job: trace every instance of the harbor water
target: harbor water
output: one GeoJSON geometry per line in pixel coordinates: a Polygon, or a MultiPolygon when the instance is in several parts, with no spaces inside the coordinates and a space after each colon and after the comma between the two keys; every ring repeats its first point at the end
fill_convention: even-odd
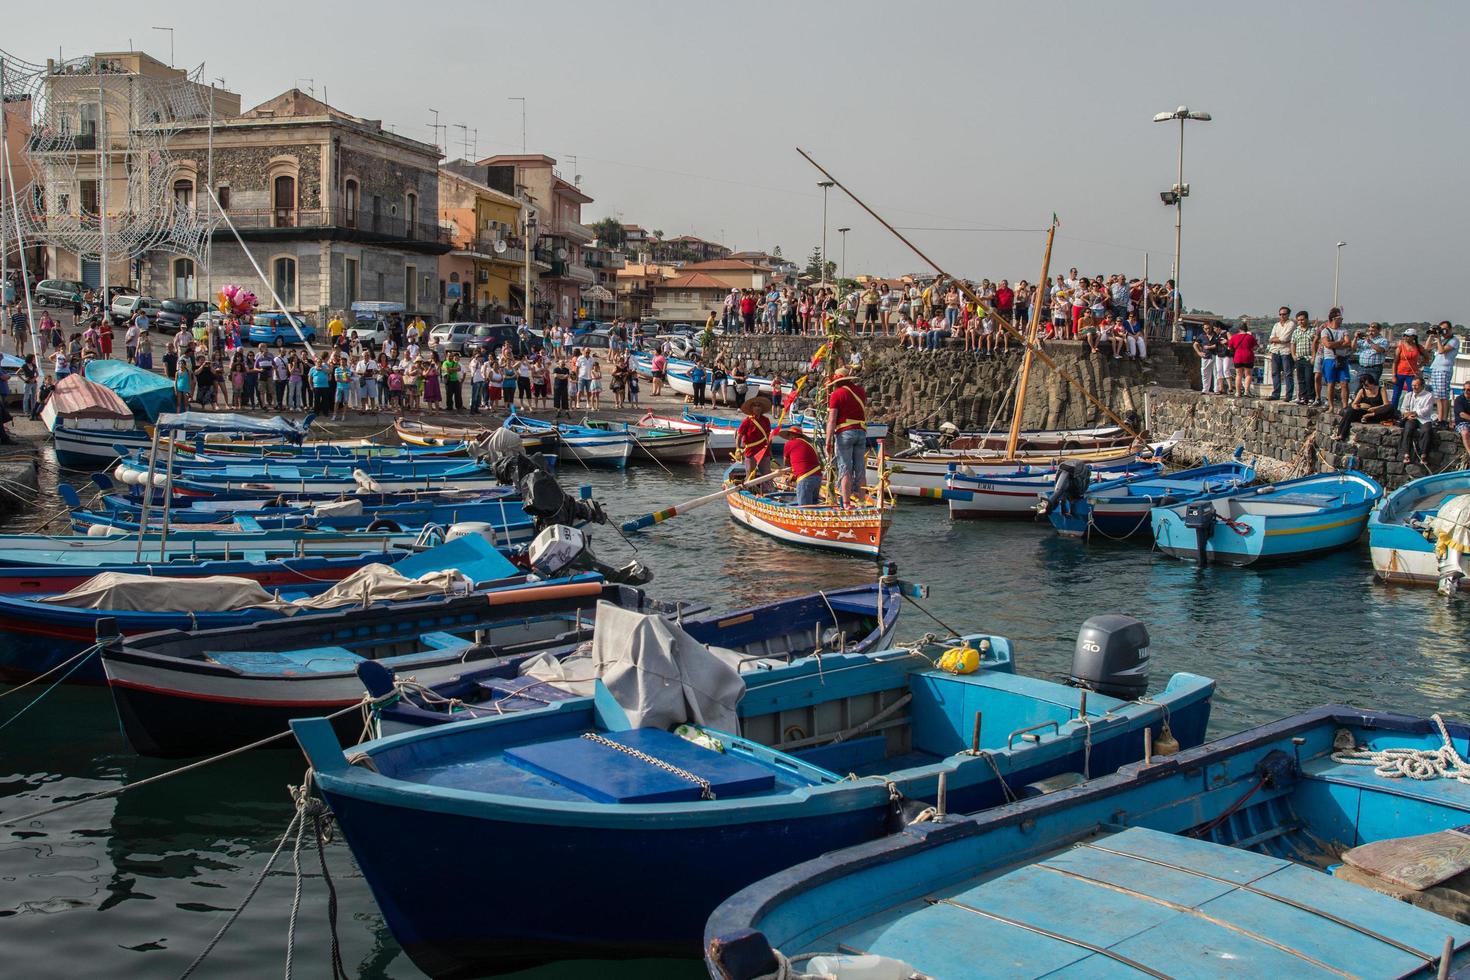
{"type": "MultiPolygon", "coordinates": [[[[1120,611],[1145,621],[1151,634],[1154,684],[1183,669],[1218,679],[1211,733],[1220,735],[1326,701],[1470,718],[1470,599],[1444,600],[1429,590],[1384,587],[1374,581],[1366,546],[1295,566],[1265,569],[1197,568],[1134,544],[1062,539],[1043,522],[949,522],[943,506],[903,500],[883,547],[904,578],[930,587],[924,609],[904,608],[897,633],[905,640],[946,629],[992,631],[1012,638],[1020,671],[1049,678],[1067,671],[1077,628],[1089,615],[1120,611]]],[[[287,784],[300,784],[304,765],[294,749],[240,757],[3,831],[0,847],[0,949],[29,976],[178,977],[248,893],[291,817],[287,784]]],[[[605,560],[640,558],[656,571],[653,594],[731,608],[792,594],[871,581],[874,562],[793,548],[734,525],[720,503],[625,540],[611,527],[594,530],[594,547],[605,560]]],[[[0,803],[6,817],[145,778],[175,765],[134,756],[120,736],[106,690],[59,687],[0,733],[0,803]]],[[[308,840],[299,855],[305,893],[292,932],[293,862],[290,842],[252,903],[197,973],[198,977],[267,975],[281,970],[289,943],[299,977],[327,976],[331,940],[326,887],[317,853],[308,840]]],[[[356,977],[418,977],[390,936],[345,846],[336,840],[324,852],[339,904],[338,929],[347,974],[356,977]]],[[[617,521],[709,491],[721,473],[714,466],[673,474],[657,469],[564,473],[564,483],[587,482],[617,521]]],[[[567,894],[535,881],[445,880],[443,889],[515,888],[527,901],[561,904],[569,916],[593,915],[606,897],[594,865],[582,887],[567,894]]],[[[698,977],[703,967],[694,961],[623,964],[564,963],[533,972],[538,977],[698,977]]],[[[31,689],[0,702],[0,724],[6,724],[33,694],[31,689]]],[[[400,860],[412,863],[420,842],[404,840],[400,860]]],[[[484,849],[514,848],[515,841],[483,840],[484,849]]]]}

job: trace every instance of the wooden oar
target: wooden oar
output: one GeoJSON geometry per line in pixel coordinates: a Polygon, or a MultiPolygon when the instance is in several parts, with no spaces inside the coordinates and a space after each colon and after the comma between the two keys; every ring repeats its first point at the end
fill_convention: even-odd
{"type": "Polygon", "coordinates": [[[726,498],[731,494],[772,480],[779,476],[789,473],[789,468],[783,468],[761,477],[728,487],[716,492],[679,503],[625,522],[621,526],[621,530],[627,534],[652,526],[710,503],[726,498]]]}

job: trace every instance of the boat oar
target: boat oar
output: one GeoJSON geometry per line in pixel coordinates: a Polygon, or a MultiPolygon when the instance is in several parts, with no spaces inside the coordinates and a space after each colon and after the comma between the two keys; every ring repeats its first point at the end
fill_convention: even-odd
{"type": "Polygon", "coordinates": [[[772,480],[779,476],[789,473],[789,469],[784,468],[763,476],[725,488],[719,491],[676,504],[625,522],[621,526],[622,531],[631,533],[654,525],[707,504],[726,498],[731,494],[772,480]]]}

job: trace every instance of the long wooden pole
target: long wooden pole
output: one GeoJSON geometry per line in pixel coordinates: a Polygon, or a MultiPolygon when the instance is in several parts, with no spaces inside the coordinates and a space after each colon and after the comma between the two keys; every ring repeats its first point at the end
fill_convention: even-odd
{"type": "MultiPolygon", "coordinates": [[[[868,206],[808,154],[798,147],[797,152],[852,199],[856,203],[929,265],[940,275],[954,282],[964,295],[978,306],[980,301],[967,284],[946,272],[928,256],[868,206]]],[[[1039,345],[1034,348],[1037,357],[1066,382],[1077,388],[1087,401],[1118,426],[1136,438],[1139,434],[1120,417],[1093,395],[1079,379],[1061,367],[1039,345]]],[[[1004,316],[996,310],[993,314],[1001,326],[1024,345],[1027,338],[1004,316]]]]}
{"type": "Polygon", "coordinates": [[[715,501],[721,500],[736,492],[766,483],[790,472],[788,468],[783,468],[715,492],[685,501],[622,523],[620,527],[623,532],[630,533],[652,526],[715,501]]]}
{"type": "Polygon", "coordinates": [[[1017,388],[1011,423],[1006,446],[1007,458],[1014,458],[1017,449],[1030,371],[1038,335],[1041,306],[1040,298],[1048,283],[1049,267],[1054,241],[1056,225],[1054,220],[1048,231],[1037,295],[1032,304],[1032,313],[1017,388]]]}

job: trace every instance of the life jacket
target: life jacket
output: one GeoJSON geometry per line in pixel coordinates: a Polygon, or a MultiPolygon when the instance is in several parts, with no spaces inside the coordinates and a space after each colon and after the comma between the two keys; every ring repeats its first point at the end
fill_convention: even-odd
{"type": "Polygon", "coordinates": [[[856,404],[860,416],[845,418],[835,426],[834,431],[840,432],[846,429],[858,427],[866,428],[866,406],[862,397],[852,384],[843,385],[843,389],[856,404]]]}

